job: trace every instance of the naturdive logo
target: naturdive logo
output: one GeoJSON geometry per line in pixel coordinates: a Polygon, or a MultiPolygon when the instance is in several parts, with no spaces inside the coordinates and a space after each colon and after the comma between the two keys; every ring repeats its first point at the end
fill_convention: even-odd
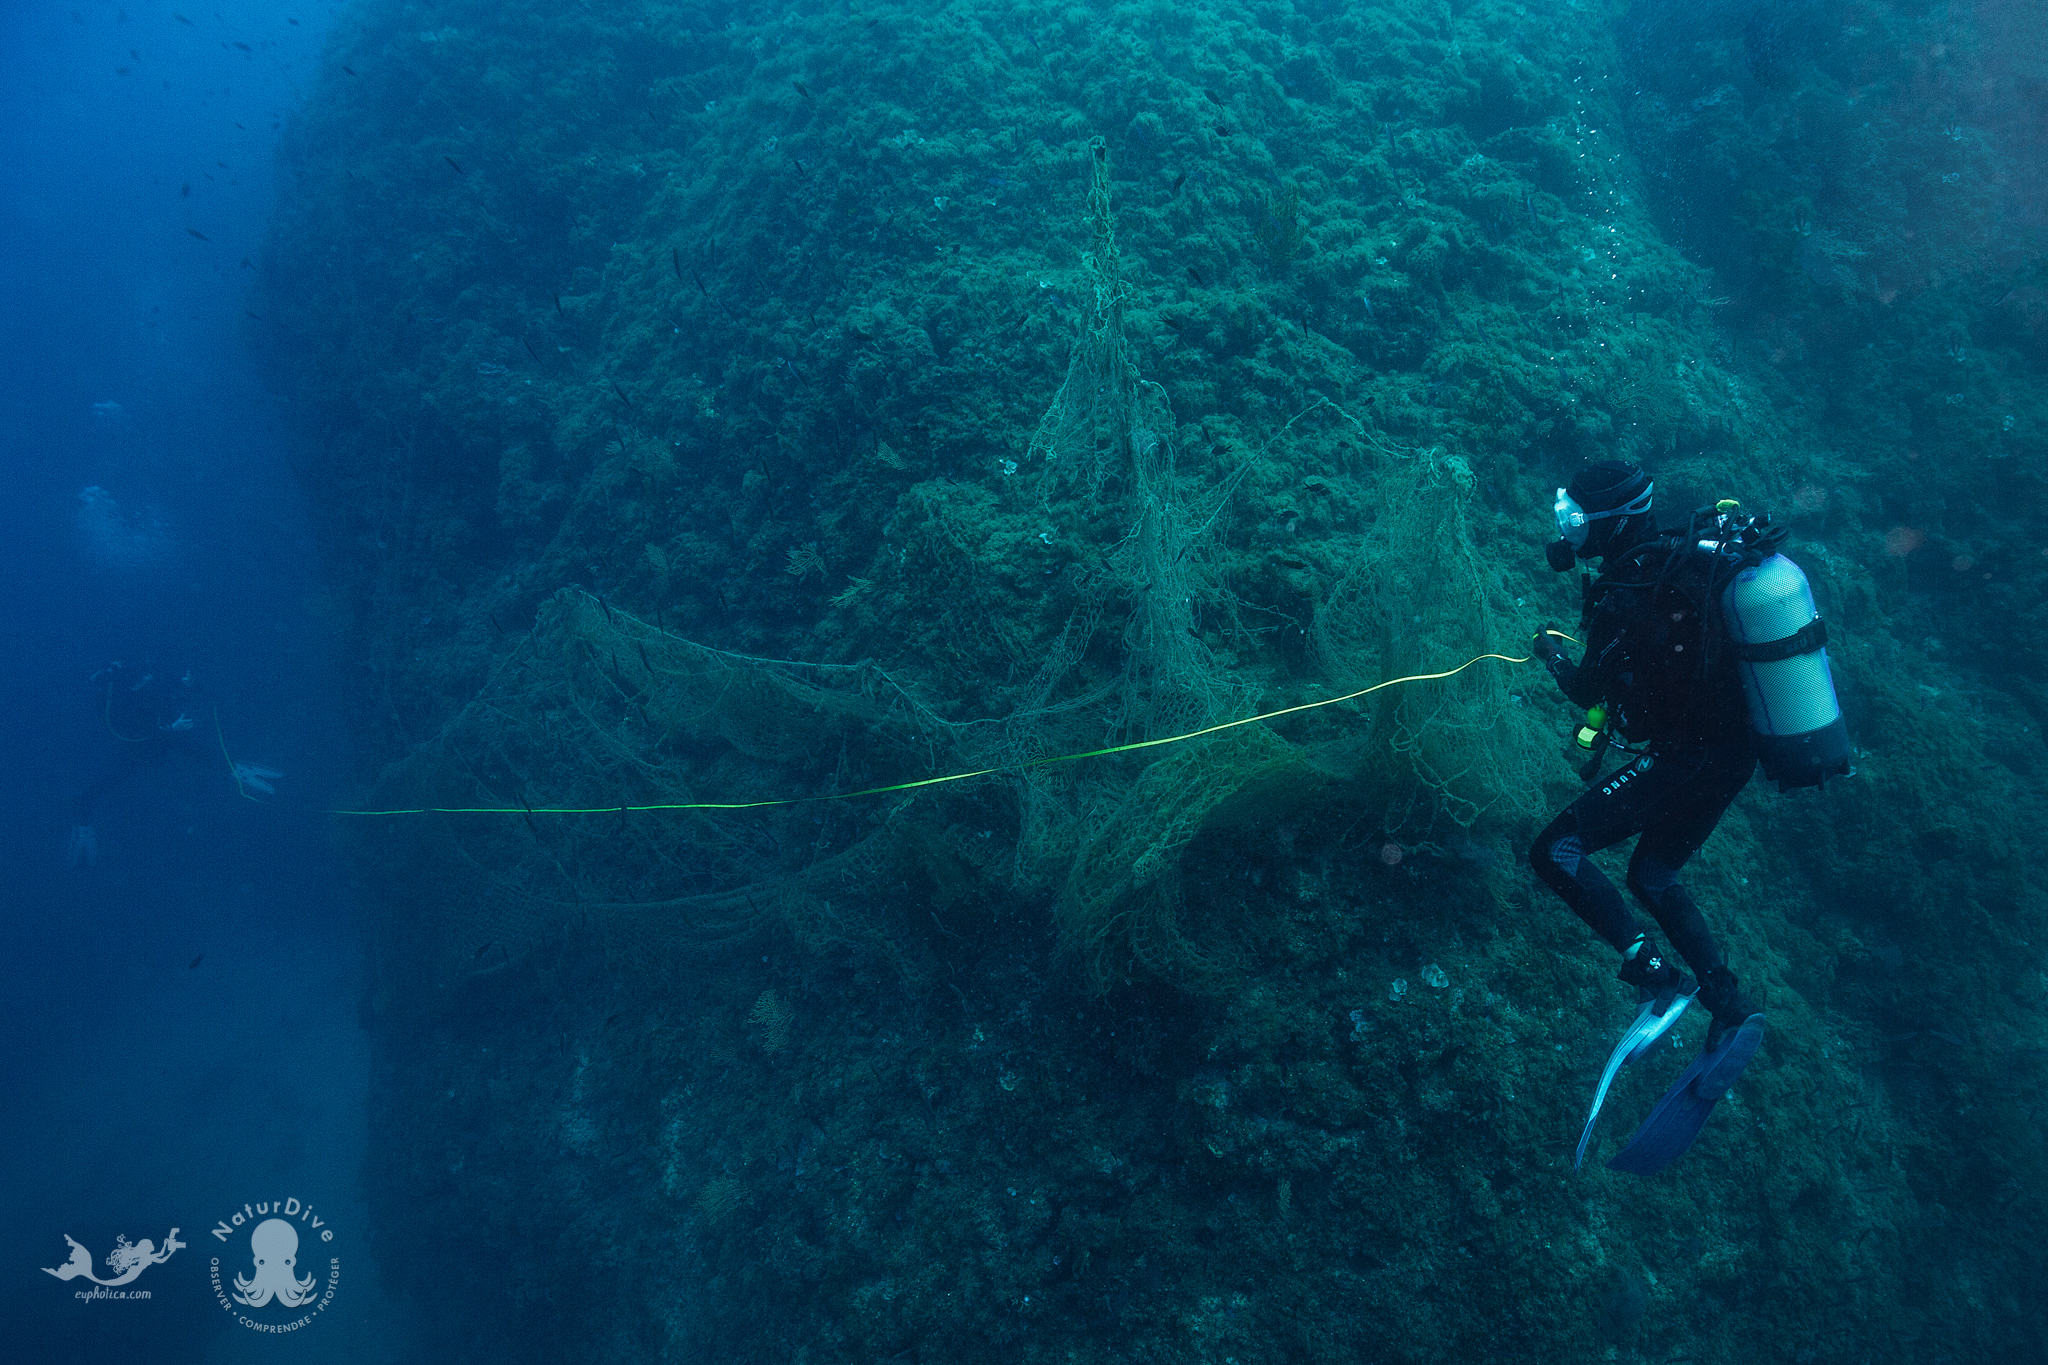
{"type": "Polygon", "coordinates": [[[222,1256],[212,1258],[210,1277],[216,1300],[242,1326],[265,1333],[289,1333],[305,1326],[332,1304],[341,1279],[340,1257],[328,1256],[324,1268],[316,1264],[300,1272],[301,1241],[328,1244],[336,1235],[308,1204],[294,1197],[279,1201],[248,1203],[210,1230],[230,1254],[225,1271],[222,1256]],[[282,1314],[293,1312],[300,1315],[286,1320],[282,1314]]]}

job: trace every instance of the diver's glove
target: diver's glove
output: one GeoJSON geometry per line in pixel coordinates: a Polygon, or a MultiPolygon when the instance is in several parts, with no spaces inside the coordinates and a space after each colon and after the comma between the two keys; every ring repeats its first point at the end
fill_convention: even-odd
{"type": "Polygon", "coordinates": [[[1538,632],[1532,639],[1531,648],[1533,656],[1554,673],[1556,669],[1556,662],[1564,657],[1564,651],[1562,645],[1558,643],[1558,637],[1550,628],[1538,632]]]}

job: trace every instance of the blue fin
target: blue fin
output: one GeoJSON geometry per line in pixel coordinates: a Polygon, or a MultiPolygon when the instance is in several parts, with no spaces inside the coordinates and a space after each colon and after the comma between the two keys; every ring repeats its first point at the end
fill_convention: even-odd
{"type": "Polygon", "coordinates": [[[1645,1002],[1614,1048],[1603,1071],[1575,1156],[1574,1168],[1579,1169],[1593,1132],[1595,1123],[1611,1086],[1621,1068],[1639,1058],[1679,1020],[1693,1000],[1695,988],[1675,996],[1662,1015],[1655,1014],[1655,1001],[1645,1002]]]}
{"type": "Polygon", "coordinates": [[[1741,1075],[1762,1041],[1766,1016],[1759,1011],[1724,1036],[1718,1047],[1697,1057],[1653,1109],[1624,1150],[1607,1163],[1609,1169],[1644,1176],[1657,1174],[1691,1147],[1717,1103],[1741,1075]]]}

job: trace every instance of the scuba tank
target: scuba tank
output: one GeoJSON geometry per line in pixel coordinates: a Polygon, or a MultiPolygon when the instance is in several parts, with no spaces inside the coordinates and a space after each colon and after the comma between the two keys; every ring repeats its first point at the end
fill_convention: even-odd
{"type": "Polygon", "coordinates": [[[1778,550],[1788,531],[1770,524],[1769,517],[1737,517],[1732,500],[1715,506],[1707,535],[1698,546],[1731,562],[1734,574],[1721,594],[1720,611],[1738,665],[1764,775],[1781,789],[1822,785],[1827,777],[1850,772],[1850,748],[1825,651],[1826,633],[1803,570],[1778,550]]]}

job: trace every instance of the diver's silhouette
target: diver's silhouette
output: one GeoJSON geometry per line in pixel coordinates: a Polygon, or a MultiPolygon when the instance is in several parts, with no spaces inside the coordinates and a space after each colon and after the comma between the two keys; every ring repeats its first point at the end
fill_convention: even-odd
{"type": "MultiPolygon", "coordinates": [[[[66,861],[71,868],[82,868],[97,861],[98,843],[93,815],[101,802],[140,771],[162,766],[178,753],[206,765],[212,758],[197,729],[197,687],[190,672],[174,680],[159,678],[155,673],[116,662],[93,674],[94,702],[109,751],[92,781],[74,798],[66,861]]],[[[231,765],[234,782],[243,794],[273,795],[280,772],[254,763],[236,762],[231,765]]]]}
{"type": "Polygon", "coordinates": [[[164,765],[181,747],[196,758],[201,756],[193,737],[197,725],[190,713],[195,689],[190,672],[172,683],[159,679],[152,673],[115,662],[93,675],[95,701],[105,733],[116,746],[99,773],[74,800],[66,863],[73,868],[84,867],[97,859],[97,837],[93,821],[98,803],[140,771],[164,765]]]}

